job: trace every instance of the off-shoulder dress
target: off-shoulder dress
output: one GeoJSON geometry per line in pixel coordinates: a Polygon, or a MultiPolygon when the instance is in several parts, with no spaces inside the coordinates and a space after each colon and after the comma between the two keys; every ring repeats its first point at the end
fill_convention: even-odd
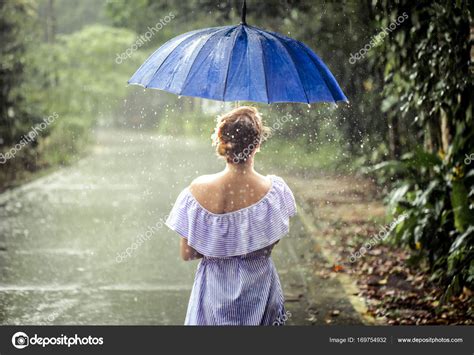
{"type": "Polygon", "coordinates": [[[293,194],[283,179],[270,174],[272,184],[266,195],[256,203],[242,209],[227,213],[215,214],[203,208],[187,188],[180,193],[165,224],[187,240],[187,244],[203,255],[197,269],[185,320],[185,325],[269,325],[282,324],[285,318],[284,298],[279,278],[271,257],[272,246],[289,232],[289,218],[296,214],[296,206],[293,194]]]}

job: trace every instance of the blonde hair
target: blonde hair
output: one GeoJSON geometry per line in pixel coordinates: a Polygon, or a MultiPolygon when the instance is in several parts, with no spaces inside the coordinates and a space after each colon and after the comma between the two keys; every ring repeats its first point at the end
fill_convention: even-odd
{"type": "Polygon", "coordinates": [[[215,131],[212,137],[213,145],[216,146],[216,153],[220,156],[224,157],[228,163],[239,164],[245,163],[248,159],[261,144],[270,135],[270,129],[263,125],[261,115],[255,107],[245,106],[241,106],[219,117],[215,131]]]}

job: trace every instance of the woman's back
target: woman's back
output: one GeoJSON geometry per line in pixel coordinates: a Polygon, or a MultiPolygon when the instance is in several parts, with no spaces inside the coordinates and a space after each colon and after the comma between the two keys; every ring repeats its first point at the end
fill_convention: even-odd
{"type": "Polygon", "coordinates": [[[194,180],[189,189],[193,196],[200,204],[204,208],[208,211],[215,214],[224,214],[246,208],[260,201],[270,191],[272,184],[271,179],[255,172],[237,175],[230,173],[223,172],[216,174],[202,176],[194,180]]]}
{"type": "Polygon", "coordinates": [[[274,175],[264,176],[256,172],[253,167],[254,154],[258,151],[266,130],[256,109],[242,106],[221,117],[216,128],[214,139],[217,153],[226,160],[226,168],[220,173],[199,177],[180,193],[165,224],[181,236],[180,252],[184,260],[201,259],[197,269],[188,307],[185,324],[194,325],[257,325],[280,324],[285,315],[283,294],[276,269],[271,258],[272,247],[289,231],[289,220],[296,212],[295,200],[291,191],[282,178],[274,175]]]}
{"type": "Polygon", "coordinates": [[[226,180],[227,189],[219,188],[226,177],[210,176],[198,179],[192,186],[195,192],[199,190],[200,202],[191,191],[191,187],[184,189],[178,197],[166,223],[170,228],[176,231],[184,238],[186,245],[199,253],[202,257],[197,270],[186,317],[185,324],[196,325],[237,325],[280,324],[285,315],[284,300],[277,272],[271,258],[272,247],[288,232],[289,219],[296,211],[294,198],[290,190],[282,178],[272,175],[267,177],[241,178],[238,183],[240,187],[249,185],[248,190],[253,189],[254,193],[247,196],[246,202],[233,198],[237,188],[226,180]],[[216,193],[219,197],[220,203],[212,204],[216,193]],[[233,206],[232,211],[224,206],[233,206]],[[237,200],[241,205],[235,206],[237,200]],[[208,202],[205,208],[204,201],[208,202]]]}

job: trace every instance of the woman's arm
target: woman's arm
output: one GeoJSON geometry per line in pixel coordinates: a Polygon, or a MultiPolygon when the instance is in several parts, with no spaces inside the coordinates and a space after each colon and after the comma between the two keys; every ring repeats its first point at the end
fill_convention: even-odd
{"type": "Polygon", "coordinates": [[[182,259],[186,261],[198,259],[204,257],[193,248],[188,245],[186,239],[182,238],[180,242],[180,252],[182,259]]]}

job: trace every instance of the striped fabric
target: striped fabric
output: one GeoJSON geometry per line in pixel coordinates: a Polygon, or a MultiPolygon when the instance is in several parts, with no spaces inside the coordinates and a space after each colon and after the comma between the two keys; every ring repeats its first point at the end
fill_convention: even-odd
{"type": "Polygon", "coordinates": [[[187,188],[181,192],[165,224],[187,240],[188,244],[204,256],[198,266],[185,320],[185,325],[265,325],[280,324],[285,312],[283,295],[277,272],[270,256],[273,244],[289,232],[289,218],[296,213],[295,201],[291,191],[281,177],[271,175],[272,186],[263,198],[253,205],[230,213],[214,214],[202,207],[187,188]]]}

